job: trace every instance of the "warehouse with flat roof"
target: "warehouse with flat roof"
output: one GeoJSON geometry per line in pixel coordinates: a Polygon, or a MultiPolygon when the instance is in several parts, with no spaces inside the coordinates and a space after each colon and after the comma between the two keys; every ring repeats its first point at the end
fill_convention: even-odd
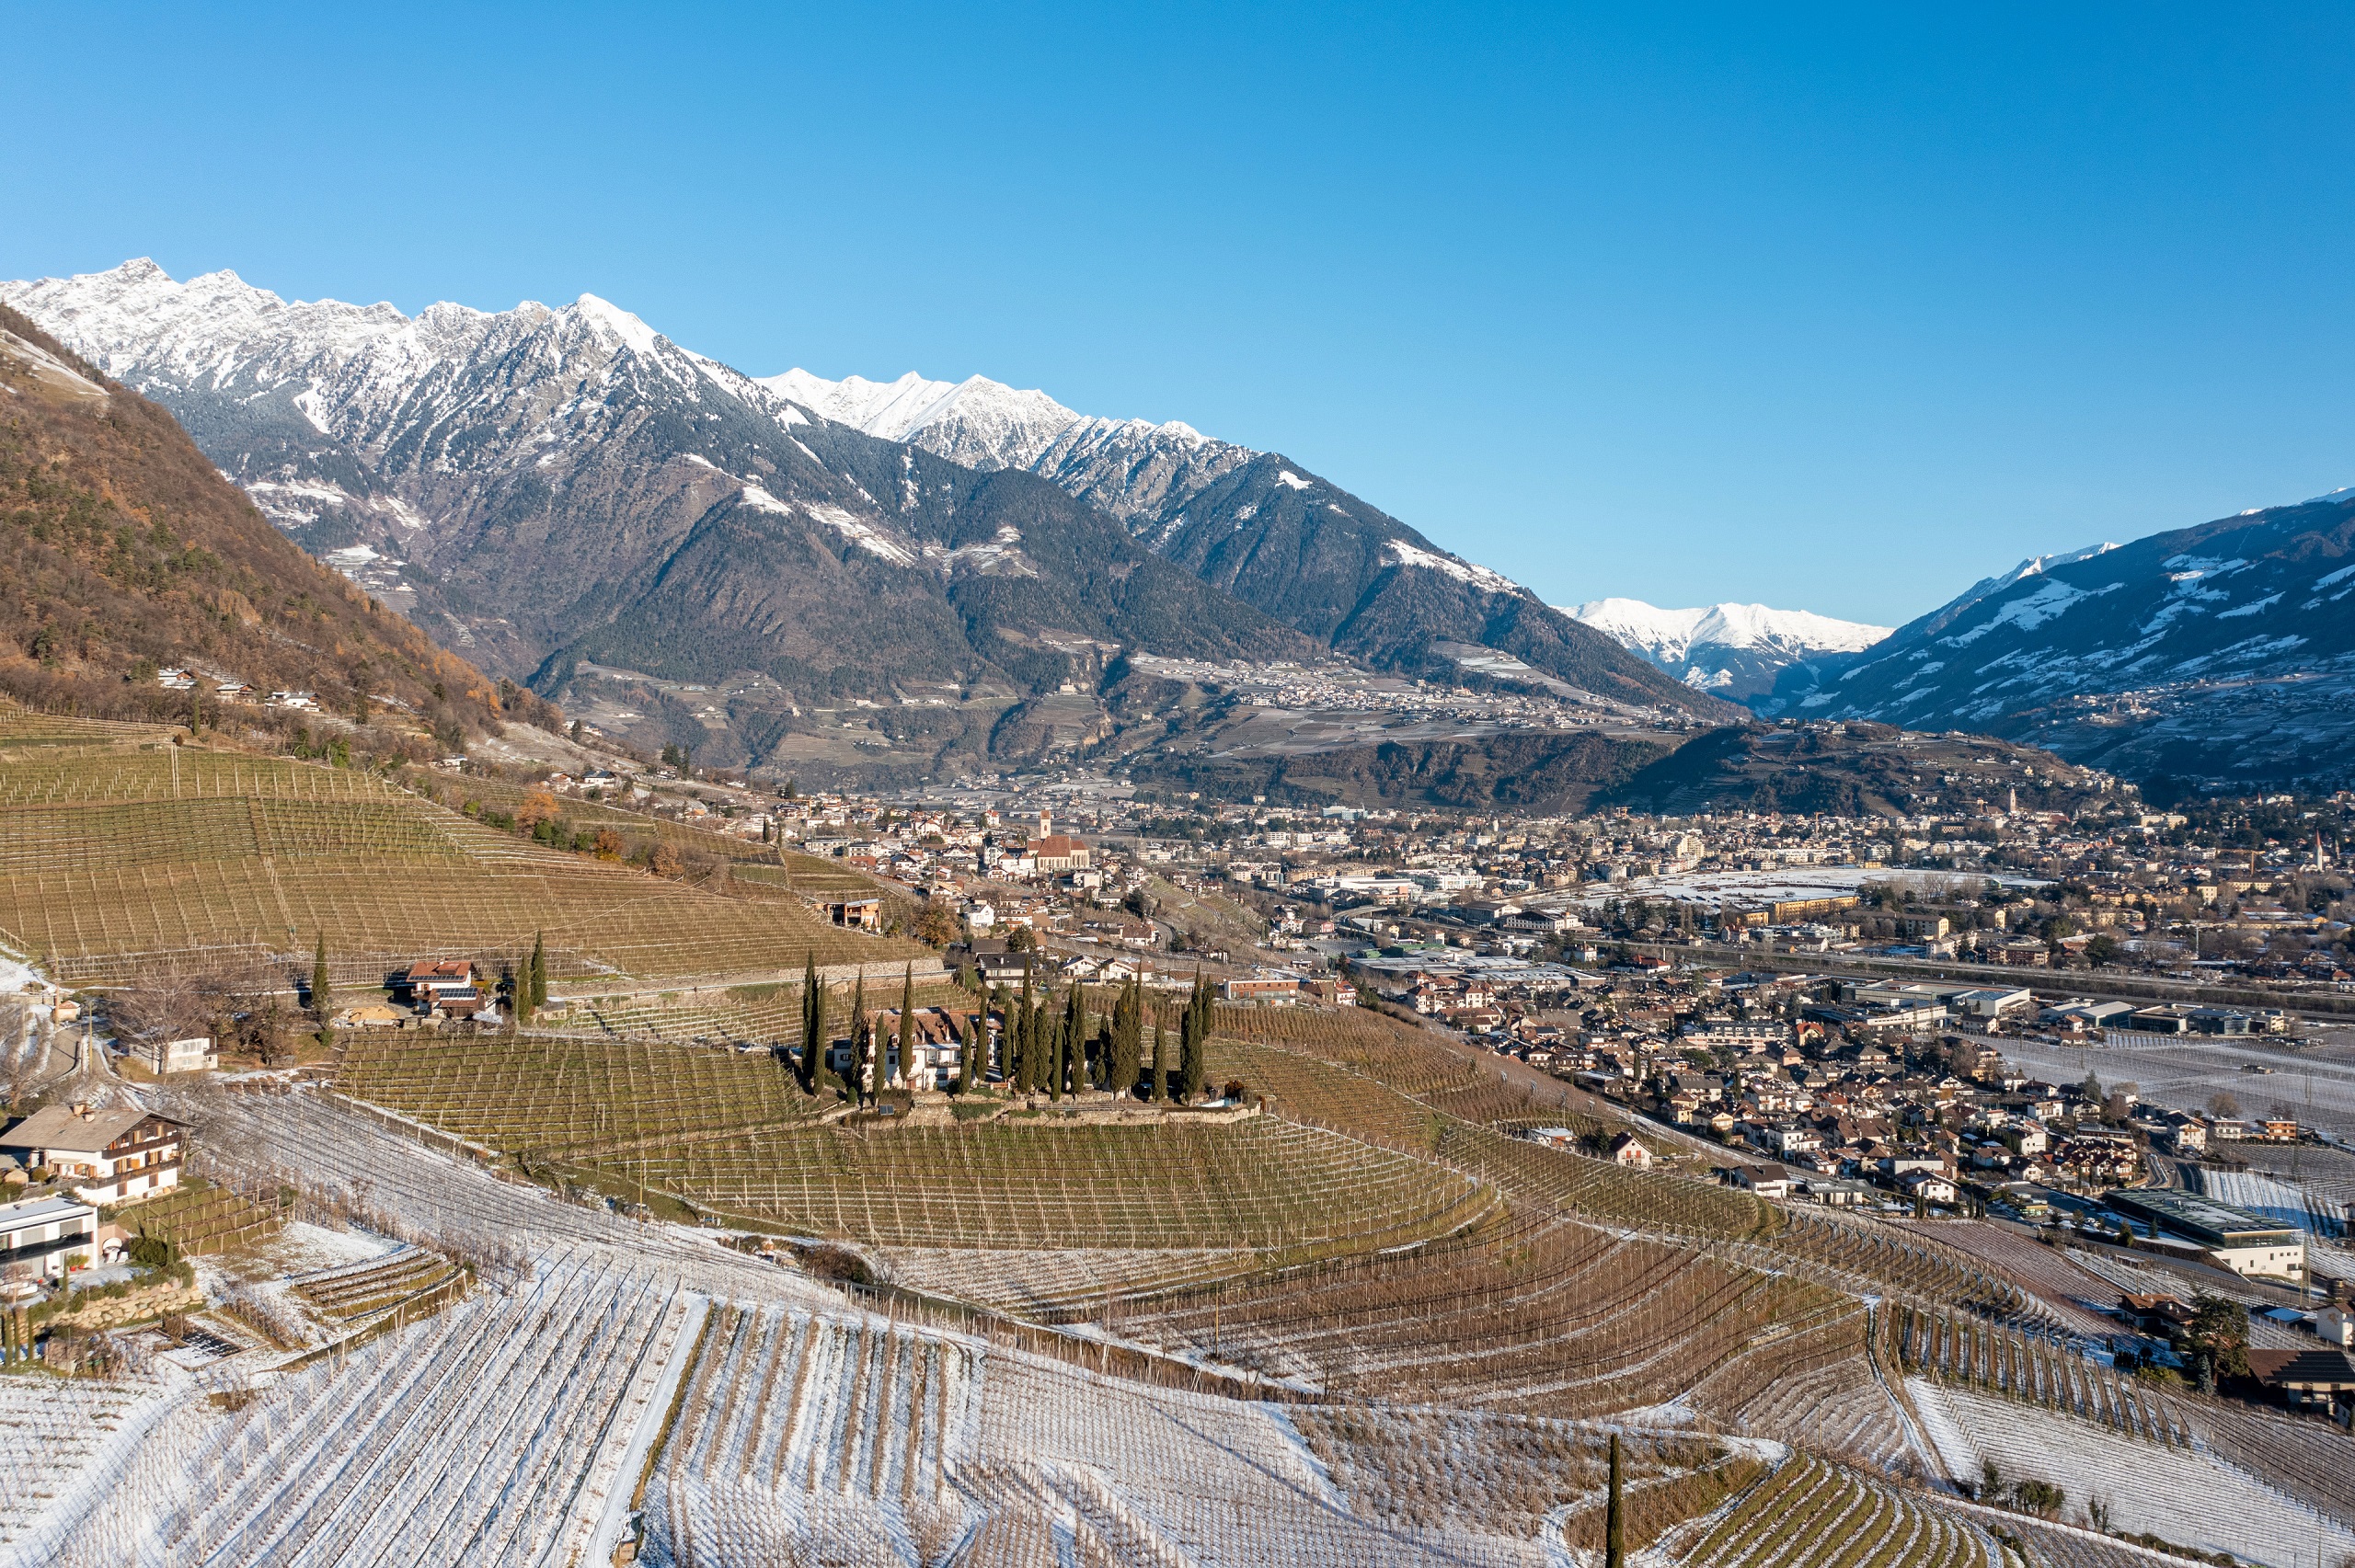
{"type": "Polygon", "coordinates": [[[2117,1212],[2162,1231],[2200,1244],[2217,1264],[2245,1276],[2279,1278],[2302,1283],[2305,1277],[2305,1238],[2298,1230],[2201,1196],[2174,1190],[2121,1188],[2107,1195],[2105,1204],[2117,1212]]]}

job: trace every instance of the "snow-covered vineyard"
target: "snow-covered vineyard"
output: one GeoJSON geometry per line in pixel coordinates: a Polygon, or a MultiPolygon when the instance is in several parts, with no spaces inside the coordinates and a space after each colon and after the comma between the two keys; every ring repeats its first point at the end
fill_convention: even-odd
{"type": "MultiPolygon", "coordinates": [[[[0,1568],[362,1563],[952,1564],[972,1567],[1415,1564],[1555,1568],[1600,1562],[1608,1437],[1623,1438],[1634,1562],[1730,1568],[2143,1563],[2168,1560],[2083,1526],[2091,1503],[2115,1526],[2282,1568],[2353,1550],[2339,1438],[2186,1396],[2158,1396],[2069,1349],[2070,1310],[2092,1279],[2055,1256],[1963,1253],[1928,1234],[1844,1225],[1680,1254],[1665,1234],[1550,1219],[1266,1291],[1226,1285],[1211,1313],[1178,1299],[1059,1336],[890,1296],[858,1296],[722,1242],[722,1232],[638,1220],[435,1153],[318,1093],[181,1096],[171,1108],[201,1125],[211,1175],[226,1189],[304,1195],[280,1310],[340,1334],[402,1300],[422,1315],[304,1351],[252,1345],[157,1358],[103,1379],[0,1379],[0,1568]],[[1512,1345],[1515,1299],[1591,1304],[1556,1325],[1571,1359],[1551,1372],[1512,1345]],[[2004,1477],[2066,1487],[2066,1523],[1962,1496],[1992,1463],[2004,1477]],[[1184,1376],[1247,1346],[1273,1386],[1184,1376]],[[1947,1291],[1943,1310],[1844,1288],[1876,1276],[1947,1291]],[[1489,1295],[1467,1299],[1448,1258],[1493,1245],[1489,1295]],[[1120,1376],[1099,1346],[1165,1369],[1156,1379],[1120,1376]],[[1355,1315],[1354,1354],[1333,1337],[1355,1315]]],[[[1209,1255],[1073,1252],[1017,1269],[1023,1294],[1071,1302],[1144,1275],[1189,1288],[1219,1272],[1209,1255]]],[[[985,1283],[985,1265],[952,1248],[890,1253],[929,1289],[985,1283]]]]}

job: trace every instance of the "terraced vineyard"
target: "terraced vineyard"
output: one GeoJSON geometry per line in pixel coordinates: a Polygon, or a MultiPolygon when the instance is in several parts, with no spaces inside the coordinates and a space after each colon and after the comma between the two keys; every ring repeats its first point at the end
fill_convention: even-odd
{"type": "Polygon", "coordinates": [[[120,1210],[119,1220],[133,1233],[170,1242],[188,1256],[210,1255],[268,1240],[283,1227],[282,1216],[225,1187],[216,1187],[191,1174],[170,1191],[120,1210]]]}
{"type": "MultiPolygon", "coordinates": [[[[1292,1425],[1356,1510],[1409,1527],[1557,1538],[1589,1552],[1601,1548],[1609,1435],[1600,1427],[1518,1413],[1379,1406],[1309,1406],[1292,1414],[1292,1425]]],[[[1676,1523],[1711,1509],[1757,1479],[1764,1468],[1750,1449],[1695,1434],[1629,1434],[1624,1443],[1629,1545],[1641,1548],[1676,1523]]]]}
{"type": "Polygon", "coordinates": [[[121,979],[145,961],[224,966],[303,953],[324,935],[342,976],[373,978],[422,955],[516,955],[545,931],[552,975],[665,977],[796,971],[810,953],[821,965],[918,956],[913,946],[828,928],[788,896],[727,897],[500,833],[361,772],[141,738],[148,730],[69,726],[36,715],[1,713],[0,942],[25,955],[45,955],[60,977],[79,981],[121,979]]]}
{"type": "MultiPolygon", "coordinates": [[[[709,1045],[744,1044],[797,1046],[800,1036],[800,991],[798,984],[773,983],[615,997],[580,995],[563,1011],[540,1015],[537,1031],[709,1045]]],[[[978,1003],[951,979],[918,979],[914,1001],[919,1008],[944,1006],[971,1010],[978,1003]]],[[[886,963],[884,973],[866,982],[870,1003],[897,1007],[897,977],[886,963]]],[[[846,1029],[851,998],[847,985],[832,981],[829,1013],[838,1031],[846,1029]]]]}
{"type": "Polygon", "coordinates": [[[622,1185],[642,1184],[712,1209],[806,1232],[883,1244],[984,1248],[1235,1248],[1320,1251],[1391,1245],[1440,1233],[1477,1216],[1489,1200],[1475,1182],[1332,1134],[1265,1118],[1222,1125],[1066,1127],[1007,1122],[953,1128],[908,1127],[868,1135],[840,1129],[752,1134],[725,1140],[659,1143],[628,1154],[586,1156],[577,1162],[622,1185]]]}
{"type": "Polygon", "coordinates": [[[2116,1426],[2074,1418],[1951,1384],[1915,1381],[1912,1393],[1925,1433],[1951,1473],[1980,1482],[1992,1463],[2000,1486],[2037,1481],[2062,1490],[2064,1516],[2077,1521],[2096,1504],[2107,1512],[2115,1528],[2209,1551],[2223,1551],[2265,1563],[2336,1562],[2355,1549],[2355,1528],[2280,1485],[2263,1470],[2251,1470],[2202,1445],[2163,1444],[2121,1437],[2116,1426]]]}
{"type": "Polygon", "coordinates": [[[801,1093],[788,1068],[768,1055],[638,1041],[534,1036],[450,1038],[370,1033],[354,1037],[343,1055],[335,1082],[340,1091],[500,1150],[554,1157],[627,1144],[796,1123],[816,1116],[821,1102],[801,1093]]]}
{"type": "Polygon", "coordinates": [[[1791,1460],[1691,1545],[1681,1560],[1695,1568],[2003,1568],[2008,1559],[1984,1526],[1867,1480],[1852,1471],[1806,1456],[1791,1460]]]}
{"type": "Polygon", "coordinates": [[[403,1248],[385,1259],[304,1276],[294,1285],[294,1294],[322,1316],[341,1325],[371,1319],[406,1304],[428,1300],[464,1282],[463,1273],[447,1259],[423,1249],[403,1248]]]}
{"type": "Polygon", "coordinates": [[[1669,1401],[1740,1362],[1759,1361],[1765,1382],[1798,1330],[1849,1316],[1853,1306],[1830,1292],[1790,1277],[1718,1264],[1693,1249],[1516,1212],[1508,1223],[1404,1256],[1356,1259],[1291,1278],[1241,1281],[1121,1310],[1125,1333],[1168,1348],[1355,1395],[1508,1408],[1557,1417],[1590,1417],[1669,1401]]]}
{"type": "Polygon", "coordinates": [[[2175,1447],[2189,1446],[2192,1436],[2177,1401],[2162,1393],[2154,1386],[2074,1354],[2055,1349],[2054,1344],[1950,1312],[1932,1312],[1901,1304],[1889,1311],[1899,1360],[1904,1368],[1953,1385],[2001,1394],[2108,1425],[2120,1433],[2175,1447]]]}

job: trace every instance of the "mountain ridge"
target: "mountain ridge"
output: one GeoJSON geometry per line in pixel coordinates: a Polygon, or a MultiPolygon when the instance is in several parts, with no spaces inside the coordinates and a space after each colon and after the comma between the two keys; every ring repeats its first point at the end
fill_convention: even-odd
{"type": "Polygon", "coordinates": [[[729,761],[921,772],[1008,759],[1003,710],[1097,678],[1119,647],[1194,658],[1337,657],[1453,682],[1465,677],[1448,647],[1504,648],[1536,674],[1635,707],[1717,715],[1717,705],[1279,456],[1214,442],[1182,426],[1080,419],[1043,397],[1012,396],[1040,419],[981,431],[973,417],[1007,389],[968,385],[960,425],[924,414],[946,395],[934,383],[865,384],[867,418],[897,399],[909,443],[870,436],[668,338],[598,295],[492,313],[445,303],[407,317],[391,305],[284,301],[223,270],[179,283],[146,260],[86,276],[0,285],[108,371],[169,404],[202,448],[291,535],[478,663],[576,703],[639,743],[706,742],[729,761]],[[960,710],[960,725],[840,719],[844,704],[960,710]],[[820,711],[837,745],[810,739],[820,711]]]}
{"type": "Polygon", "coordinates": [[[1780,671],[1788,665],[1828,654],[1858,652],[1889,635],[1891,629],[1848,622],[1811,612],[1731,602],[1682,609],[1665,609],[1628,598],[1605,598],[1562,609],[1575,620],[1602,631],[1687,684],[1740,702],[1770,693],[1780,671]]]}
{"type": "Polygon", "coordinates": [[[1505,577],[1460,557],[1290,457],[1220,441],[1184,424],[1081,415],[1046,395],[976,376],[952,384],[909,372],[894,381],[826,380],[798,368],[761,382],[824,417],[978,467],[1024,467],[1117,519],[1155,549],[1282,622],[1329,642],[1336,651],[1385,669],[1453,681],[1467,667],[1442,648],[1459,645],[1507,653],[1551,677],[1613,700],[1728,719],[1739,711],[1660,673],[1505,577]]]}
{"type": "Polygon", "coordinates": [[[2175,788],[2256,788],[2301,782],[2335,787],[2355,775],[2346,759],[2355,723],[2355,493],[2342,492],[2052,557],[2037,557],[1912,622],[1870,649],[1786,670],[1763,711],[1831,718],[1865,717],[1920,729],[1963,728],[2041,745],[2071,761],[2175,788]]]}
{"type": "Polygon", "coordinates": [[[1164,652],[1208,658],[1309,657],[1314,644],[1156,556],[1116,524],[1028,474],[987,475],[821,420],[596,296],[493,314],[439,304],[408,318],[388,305],[283,302],[224,272],[177,284],[150,263],[0,290],[52,320],[107,367],[170,404],[201,446],[295,538],[497,671],[568,699],[640,744],[698,744],[710,761],[912,773],[984,761],[1009,706],[1099,670],[1112,648],[1148,639],[1164,652]]]}

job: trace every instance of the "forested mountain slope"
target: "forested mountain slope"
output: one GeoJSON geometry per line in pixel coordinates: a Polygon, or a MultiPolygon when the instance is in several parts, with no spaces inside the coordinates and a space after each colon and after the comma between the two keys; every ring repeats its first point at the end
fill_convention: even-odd
{"type": "Polygon", "coordinates": [[[71,707],[89,716],[187,719],[200,696],[159,685],[160,668],[188,666],[208,693],[223,681],[244,681],[263,696],[275,690],[313,692],[323,707],[355,715],[362,705],[455,741],[518,712],[545,717],[545,704],[496,683],[300,550],[213,467],[164,408],[111,383],[17,313],[0,306],[0,691],[46,708],[71,707]]]}

